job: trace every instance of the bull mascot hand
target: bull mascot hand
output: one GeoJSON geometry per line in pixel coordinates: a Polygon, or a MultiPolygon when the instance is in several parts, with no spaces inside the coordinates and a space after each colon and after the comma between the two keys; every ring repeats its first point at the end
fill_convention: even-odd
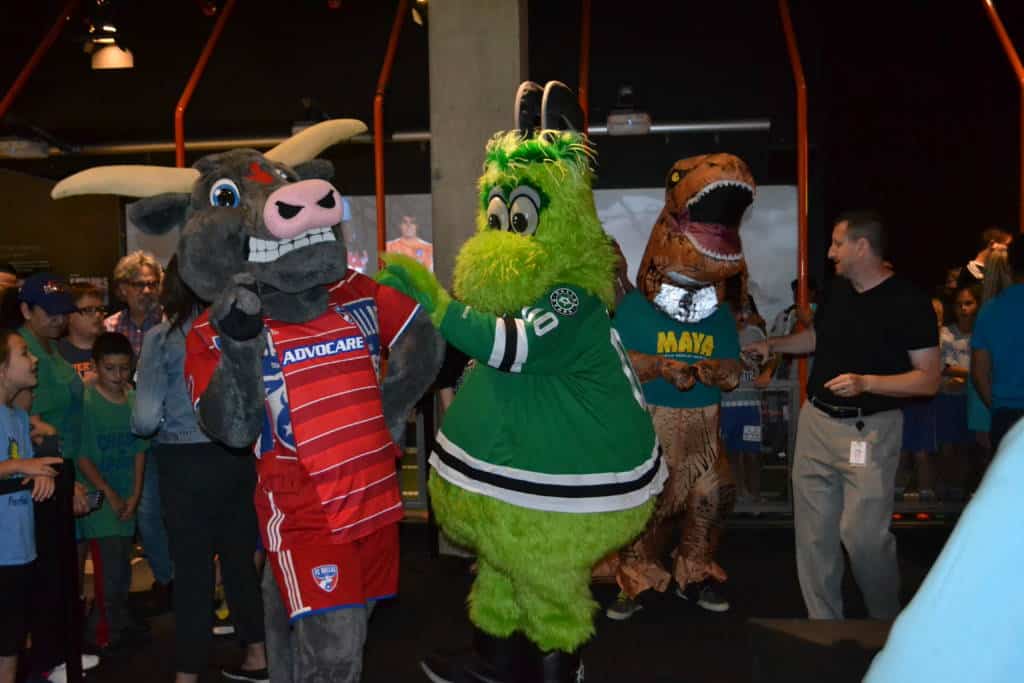
{"type": "Polygon", "coordinates": [[[211,321],[220,334],[239,342],[253,340],[262,330],[261,306],[254,276],[248,273],[238,273],[233,275],[231,284],[212,304],[211,321]]]}

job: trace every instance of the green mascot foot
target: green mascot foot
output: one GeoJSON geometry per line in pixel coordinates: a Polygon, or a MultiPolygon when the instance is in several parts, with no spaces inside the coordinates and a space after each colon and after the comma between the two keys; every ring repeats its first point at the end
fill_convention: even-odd
{"type": "Polygon", "coordinates": [[[584,683],[584,666],[578,651],[574,653],[569,653],[558,651],[553,651],[541,657],[541,674],[543,683],[584,683]]]}
{"type": "Polygon", "coordinates": [[[432,683],[517,683],[524,681],[536,680],[535,668],[532,655],[536,651],[521,634],[516,633],[504,638],[492,636],[479,629],[474,629],[473,651],[431,654],[421,661],[421,668],[432,683]]]}

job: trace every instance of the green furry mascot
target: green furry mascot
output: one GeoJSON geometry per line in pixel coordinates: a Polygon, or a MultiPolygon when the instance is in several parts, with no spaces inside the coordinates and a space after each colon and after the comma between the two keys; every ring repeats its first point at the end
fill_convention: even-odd
{"type": "Polygon", "coordinates": [[[626,544],[643,530],[666,474],[638,380],[610,322],[607,308],[612,305],[616,254],[597,217],[591,189],[591,148],[579,129],[579,108],[566,86],[553,81],[543,90],[535,83],[523,83],[516,98],[520,130],[496,135],[487,146],[484,174],[480,180],[477,234],[465,243],[456,260],[453,300],[428,270],[406,257],[390,256],[379,280],[412,295],[426,308],[444,337],[474,360],[438,434],[429,486],[436,518],[450,538],[478,552],[478,573],[469,598],[470,619],[477,628],[475,652],[461,661],[428,658],[422,666],[432,681],[582,681],[579,649],[593,634],[593,615],[597,606],[589,591],[591,567],[607,553],[626,544]]]}

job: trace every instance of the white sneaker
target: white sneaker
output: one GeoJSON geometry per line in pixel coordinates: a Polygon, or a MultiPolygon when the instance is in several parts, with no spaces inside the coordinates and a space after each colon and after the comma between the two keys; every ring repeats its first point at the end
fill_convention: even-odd
{"type": "MultiPolygon", "coordinates": [[[[67,683],[67,678],[66,663],[63,662],[52,669],[46,679],[52,683],[67,683]]],[[[96,668],[100,661],[100,657],[92,654],[82,654],[82,668],[83,672],[96,668]]]]}
{"type": "Polygon", "coordinates": [[[67,676],[66,665],[65,663],[61,663],[52,670],[47,677],[47,680],[51,683],[67,683],[67,676]]]}

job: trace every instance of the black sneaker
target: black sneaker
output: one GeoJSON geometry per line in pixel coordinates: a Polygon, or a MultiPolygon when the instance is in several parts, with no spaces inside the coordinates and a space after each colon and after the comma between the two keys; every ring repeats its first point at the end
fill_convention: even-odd
{"type": "Polygon", "coordinates": [[[222,676],[226,679],[236,681],[244,681],[252,683],[269,683],[269,676],[268,669],[265,667],[260,669],[247,670],[239,668],[225,669],[222,670],[222,676]]]}
{"type": "Polygon", "coordinates": [[[614,603],[606,609],[606,616],[611,619],[618,621],[622,621],[627,620],[644,607],[635,599],[630,597],[623,592],[620,592],[617,597],[614,603]]]}
{"type": "Polygon", "coordinates": [[[688,584],[685,590],[677,586],[676,595],[682,599],[694,602],[703,609],[713,612],[720,613],[728,611],[730,607],[728,600],[717,590],[715,582],[707,579],[701,582],[688,584]]]}

